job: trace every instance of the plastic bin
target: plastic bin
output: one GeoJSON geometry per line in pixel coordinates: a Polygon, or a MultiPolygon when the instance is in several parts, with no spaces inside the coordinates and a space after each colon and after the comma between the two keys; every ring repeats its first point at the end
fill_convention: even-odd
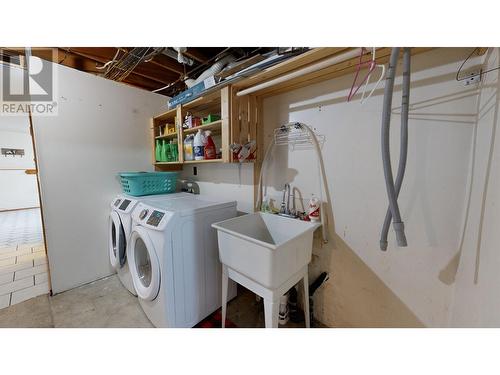
{"type": "Polygon", "coordinates": [[[138,196],[173,193],[176,191],[176,184],[178,176],[178,172],[123,172],[119,174],[123,192],[133,196],[138,196]]]}
{"type": "Polygon", "coordinates": [[[219,119],[222,118],[218,115],[213,114],[209,114],[209,115],[205,117],[202,119],[202,123],[203,125],[211,123],[215,121],[221,120],[219,119]]]}

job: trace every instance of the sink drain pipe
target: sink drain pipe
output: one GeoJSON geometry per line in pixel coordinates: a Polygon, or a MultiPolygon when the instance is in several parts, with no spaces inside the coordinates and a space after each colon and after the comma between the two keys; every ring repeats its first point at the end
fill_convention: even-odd
{"type": "Polygon", "coordinates": [[[407,246],[407,242],[397,200],[404,177],[406,167],[408,144],[408,122],[410,79],[410,67],[411,53],[410,48],[404,48],[403,53],[403,73],[401,125],[400,146],[400,153],[396,183],[394,183],[390,158],[390,147],[389,143],[390,135],[390,123],[394,82],[397,64],[400,48],[393,48],[391,54],[390,60],[384,93],[384,98],[382,120],[382,134],[381,138],[383,166],[389,205],[385,218],[381,234],[380,243],[380,250],[386,251],[388,243],[387,239],[390,223],[392,218],[398,246],[404,247],[407,246]]]}

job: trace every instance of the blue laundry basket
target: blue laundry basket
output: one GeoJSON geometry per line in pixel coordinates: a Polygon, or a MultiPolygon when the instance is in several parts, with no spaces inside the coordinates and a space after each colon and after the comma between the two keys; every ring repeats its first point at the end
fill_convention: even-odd
{"type": "Polygon", "coordinates": [[[138,196],[162,194],[174,193],[176,190],[176,184],[178,176],[178,172],[123,172],[119,174],[123,192],[133,196],[138,196]]]}

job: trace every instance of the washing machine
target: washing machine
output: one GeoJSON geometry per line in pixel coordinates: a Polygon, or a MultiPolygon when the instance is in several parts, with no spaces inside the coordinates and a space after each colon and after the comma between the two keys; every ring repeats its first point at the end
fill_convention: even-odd
{"type": "Polygon", "coordinates": [[[110,262],[114,270],[116,270],[119,279],[127,290],[134,295],[136,294],[129,268],[126,255],[126,249],[132,227],[132,221],[131,214],[136,205],[141,201],[148,202],[159,201],[184,197],[192,195],[184,192],[170,194],[154,195],[139,197],[134,197],[123,194],[121,194],[114,198],[111,204],[111,210],[109,220],[109,246],[108,244],[109,252],[110,262]]]}
{"type": "MultiPolygon", "coordinates": [[[[218,254],[217,232],[211,227],[212,223],[236,217],[236,201],[212,202],[193,195],[185,198],[152,202],[139,202],[132,212],[133,226],[127,250],[132,279],[142,308],[153,325],[166,328],[183,327],[192,327],[216,310],[221,306],[222,288],[222,269],[218,254]]],[[[228,298],[236,297],[236,283],[231,283],[228,290],[228,298]]]]}

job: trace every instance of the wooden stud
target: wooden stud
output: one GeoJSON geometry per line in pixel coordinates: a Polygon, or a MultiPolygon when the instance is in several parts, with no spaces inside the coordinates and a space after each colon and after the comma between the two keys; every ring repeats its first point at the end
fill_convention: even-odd
{"type": "Polygon", "coordinates": [[[155,138],[157,133],[157,126],[155,126],[159,123],[153,117],[150,122],[150,129],[152,148],[152,164],[155,165],[156,161],[156,142],[155,138]]]}
{"type": "Polygon", "coordinates": [[[176,121],[175,125],[177,129],[178,141],[178,148],[179,162],[182,163],[184,162],[184,158],[183,151],[184,150],[183,143],[184,139],[182,126],[183,120],[182,106],[178,105],[176,109],[176,121]]]}
{"type": "Polygon", "coordinates": [[[222,158],[223,162],[230,162],[230,151],[229,147],[230,141],[230,132],[231,110],[231,94],[230,87],[228,86],[223,88],[220,92],[221,102],[221,119],[222,121],[221,126],[222,136],[221,134],[222,152],[222,158]]]}
{"type": "MultiPolygon", "coordinates": [[[[231,143],[240,143],[242,123],[242,114],[243,110],[242,107],[243,103],[242,98],[236,96],[236,91],[232,89],[232,103],[231,126],[231,143]]],[[[233,153],[231,151],[230,160],[232,162],[237,162],[238,160],[233,157],[233,153]]]]}

